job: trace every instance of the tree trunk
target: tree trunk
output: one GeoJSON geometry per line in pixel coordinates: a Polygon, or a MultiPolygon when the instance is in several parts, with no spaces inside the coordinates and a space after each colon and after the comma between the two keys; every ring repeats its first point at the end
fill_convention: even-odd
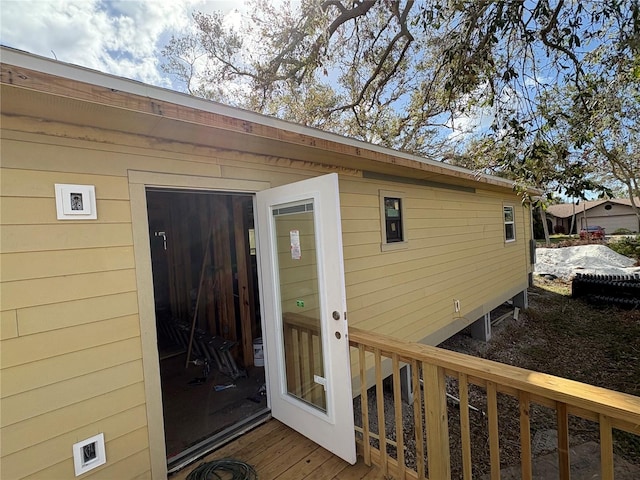
{"type": "Polygon", "coordinates": [[[569,232],[566,232],[570,235],[573,235],[574,227],[575,229],[576,212],[576,208],[575,198],[572,198],[573,209],[573,213],[570,226],[569,232]]]}
{"type": "Polygon", "coordinates": [[[549,233],[547,221],[546,212],[542,205],[538,208],[540,208],[541,222],[542,220],[544,234],[545,238],[545,244],[548,248],[551,245],[549,233]]]}

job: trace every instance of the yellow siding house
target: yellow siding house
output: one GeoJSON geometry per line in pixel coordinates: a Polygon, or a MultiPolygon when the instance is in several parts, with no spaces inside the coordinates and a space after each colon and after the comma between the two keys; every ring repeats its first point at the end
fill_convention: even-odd
{"type": "MultiPolygon", "coordinates": [[[[2,47],[1,86],[1,215],[0,476],[4,479],[116,479],[165,478],[174,460],[186,461],[206,448],[207,429],[186,442],[166,424],[172,394],[160,365],[178,358],[177,376],[189,364],[190,378],[200,375],[197,359],[209,359],[218,383],[260,378],[267,388],[266,411],[277,413],[274,389],[287,388],[317,412],[333,412],[337,404],[323,392],[332,392],[333,370],[350,371],[342,356],[349,325],[402,339],[436,345],[472,323],[487,335],[488,312],[510,299],[524,306],[531,268],[530,208],[515,192],[511,182],[233,108],[2,47]],[[283,388],[277,381],[315,339],[287,337],[286,321],[310,321],[331,340],[314,349],[318,366],[288,376],[283,388]],[[206,352],[206,342],[228,342],[223,359],[206,352]],[[327,308],[344,291],[344,301],[327,308]]],[[[213,386],[204,374],[206,386],[189,386],[178,391],[198,392],[213,386]]],[[[224,395],[210,388],[209,397],[224,395]]]]}

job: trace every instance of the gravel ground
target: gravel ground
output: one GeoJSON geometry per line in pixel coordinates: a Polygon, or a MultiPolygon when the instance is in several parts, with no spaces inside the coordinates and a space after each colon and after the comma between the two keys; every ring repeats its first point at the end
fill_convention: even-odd
{"type": "MultiPolygon", "coordinates": [[[[568,297],[569,285],[565,282],[538,278],[536,287],[530,290],[530,308],[520,313],[518,320],[510,318],[493,327],[493,338],[487,343],[475,340],[462,331],[439,346],[444,348],[505,363],[560,376],[640,396],[640,312],[611,309],[599,309],[568,297]]],[[[485,393],[482,389],[470,386],[469,403],[479,410],[470,410],[471,436],[474,479],[489,473],[489,456],[485,393]]],[[[519,412],[517,400],[499,393],[498,400],[501,468],[518,465],[520,461],[519,438],[519,412]]],[[[531,410],[531,430],[534,455],[542,455],[555,450],[555,442],[544,441],[556,429],[555,414],[551,409],[533,404],[531,410]]],[[[461,478],[462,471],[458,404],[451,399],[448,407],[452,473],[452,478],[461,478]]],[[[640,437],[614,431],[614,451],[633,465],[640,465],[640,437]]],[[[596,423],[570,416],[570,445],[579,445],[589,441],[598,441],[598,427],[596,423]]],[[[415,439],[413,413],[411,406],[403,405],[403,425],[406,465],[415,467],[415,439]]],[[[388,439],[395,440],[395,426],[392,389],[390,385],[385,390],[385,423],[388,439]]],[[[372,388],[369,395],[370,430],[377,433],[377,413],[375,392],[372,388]]],[[[458,397],[457,379],[448,378],[447,389],[452,396],[458,397]]],[[[354,404],[357,423],[360,416],[359,397],[354,404]]],[[[491,315],[495,320],[508,307],[491,315]]],[[[395,450],[390,446],[388,451],[395,456],[395,450]]]]}

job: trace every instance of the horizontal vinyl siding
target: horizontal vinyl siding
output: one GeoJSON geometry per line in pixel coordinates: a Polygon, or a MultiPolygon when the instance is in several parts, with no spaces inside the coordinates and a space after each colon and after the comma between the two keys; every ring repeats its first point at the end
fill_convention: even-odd
{"type": "Polygon", "coordinates": [[[31,417],[27,420],[4,427],[2,431],[3,455],[8,455],[25,450],[35,444],[53,439],[63,434],[77,431],[95,422],[108,423],[108,419],[130,410],[135,413],[136,407],[145,408],[144,388],[142,381],[132,384],[80,403],[74,404],[40,415],[31,417]],[[35,432],[37,432],[37,443],[33,441],[35,432]]]}
{"type": "Polygon", "coordinates": [[[0,398],[8,397],[96,372],[140,359],[139,339],[135,335],[130,338],[101,345],[70,353],[49,357],[45,359],[26,363],[9,368],[3,369],[2,390],[0,394],[0,398]],[[40,374],[44,368],[48,368],[51,373],[46,376],[40,374]]]}
{"type": "Polygon", "coordinates": [[[64,249],[77,249],[128,246],[132,245],[131,223],[105,224],[97,223],[93,224],[72,222],[65,223],[42,225],[4,225],[0,236],[3,252],[10,253],[59,250],[64,249]]]}
{"type": "Polygon", "coordinates": [[[341,179],[341,196],[346,282],[350,325],[413,341],[420,341],[458,321],[462,327],[476,320],[467,314],[487,311],[508,299],[507,292],[527,287],[527,221],[524,209],[515,195],[500,195],[483,191],[470,193],[444,189],[375,181],[341,179]],[[408,248],[381,252],[379,190],[393,190],[404,194],[404,220],[408,248]],[[516,214],[516,242],[504,243],[503,204],[514,205],[516,214]],[[462,312],[454,313],[453,299],[461,300],[462,312]]]}
{"type": "Polygon", "coordinates": [[[132,269],[134,265],[133,247],[129,246],[107,247],[66,250],[8,253],[0,255],[0,260],[2,267],[2,278],[4,282],[74,275],[110,271],[132,269]]]}
{"type": "MultiPolygon", "coordinates": [[[[139,406],[112,416],[107,424],[99,421],[87,425],[73,432],[62,434],[3,458],[3,473],[8,479],[17,478],[21,475],[29,475],[44,471],[59,463],[60,458],[67,456],[69,447],[79,440],[93,435],[92,431],[99,430],[105,434],[105,438],[110,440],[106,444],[107,449],[106,454],[111,463],[113,456],[113,450],[119,439],[130,445],[138,445],[139,451],[148,444],[146,425],[143,406],[139,406]]],[[[59,478],[73,478],[67,475],[59,478]]]]}
{"type": "MultiPolygon", "coordinates": [[[[45,224],[56,218],[56,207],[54,202],[47,198],[4,197],[0,210],[4,225],[24,225],[45,224]]],[[[96,207],[100,214],[99,218],[94,223],[131,223],[129,202],[125,200],[98,200],[96,207]]],[[[72,221],[64,221],[68,224],[72,221]]]]}
{"type": "MultiPolygon", "coordinates": [[[[11,132],[12,139],[2,139],[3,167],[31,170],[79,174],[84,174],[86,179],[93,175],[126,177],[129,169],[179,174],[187,174],[220,177],[220,166],[213,164],[205,158],[199,158],[195,155],[191,156],[183,156],[148,148],[128,147],[68,139],[56,139],[54,152],[49,138],[36,138],[34,143],[29,141],[35,137],[31,134],[11,132]],[[28,151],[23,151],[25,142],[29,142],[28,151]]],[[[93,134],[101,140],[121,141],[122,135],[99,132],[93,134]]],[[[73,183],[59,178],[56,183],[73,183]]],[[[96,196],[100,196],[96,187],[96,196]]],[[[86,181],[88,185],[93,181],[86,181]]]]}
{"type": "MultiPolygon", "coordinates": [[[[55,198],[55,193],[53,187],[54,183],[61,183],[60,168],[53,171],[26,170],[19,168],[6,168],[8,159],[3,158],[4,169],[0,178],[0,184],[4,197],[39,198],[55,198]]],[[[75,184],[92,184],[96,186],[97,195],[100,200],[129,200],[129,191],[127,179],[123,177],[102,175],[98,176],[93,174],[83,174],[64,172],[64,183],[75,184]]],[[[10,156],[5,150],[7,140],[3,140],[2,152],[4,156],[10,156]]],[[[24,143],[17,143],[24,148],[24,143]]],[[[53,203],[54,210],[55,212],[55,203],[53,203]]]]}
{"type": "MultiPolygon", "coordinates": [[[[24,308],[20,308],[20,335],[28,335],[98,322],[105,320],[137,315],[138,308],[136,292],[127,292],[59,303],[24,308]]],[[[109,323],[106,328],[110,328],[109,323]]]]}
{"type": "MultiPolygon", "coordinates": [[[[0,238],[2,344],[0,350],[2,478],[73,478],[72,444],[101,432],[105,434],[108,463],[82,478],[131,478],[149,475],[149,443],[145,402],[129,196],[128,170],[137,159],[140,169],[152,166],[155,160],[150,150],[144,156],[138,149],[131,153],[97,150],[88,142],[3,131],[2,148],[0,219],[2,223],[0,238]],[[98,219],[91,221],[57,221],[54,188],[55,183],[95,185],[98,219]]],[[[183,160],[161,159],[170,170],[179,171],[183,160]]],[[[210,171],[210,165],[197,163],[197,171],[210,171]]]]}
{"type": "Polygon", "coordinates": [[[3,398],[0,401],[3,413],[1,423],[3,427],[28,419],[34,416],[41,415],[69,405],[102,395],[111,391],[142,381],[142,364],[141,360],[136,360],[79,376],[3,398]]]}
{"type": "MultiPolygon", "coordinates": [[[[108,468],[101,467],[82,476],[82,480],[107,480],[135,478],[147,472],[146,478],[151,478],[148,466],[149,462],[148,448],[139,449],[139,444],[131,443],[132,437],[125,436],[106,443],[106,456],[109,464],[108,468]]],[[[69,459],[25,477],[24,480],[47,480],[73,478],[69,476],[69,472],[73,472],[73,460],[69,459]]]]}
{"type": "Polygon", "coordinates": [[[3,282],[0,295],[3,299],[3,309],[16,309],[46,304],[72,301],[77,299],[111,295],[135,290],[135,271],[131,269],[102,272],[25,280],[9,282],[3,282]]]}
{"type": "Polygon", "coordinates": [[[6,340],[8,339],[17,337],[18,333],[17,322],[17,312],[14,310],[9,310],[5,311],[0,311],[0,339],[6,340]]]}

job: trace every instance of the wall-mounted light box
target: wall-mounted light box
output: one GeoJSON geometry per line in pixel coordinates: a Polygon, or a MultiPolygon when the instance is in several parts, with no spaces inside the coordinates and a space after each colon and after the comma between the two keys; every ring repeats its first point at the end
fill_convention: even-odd
{"type": "Polygon", "coordinates": [[[97,219],[96,201],[95,192],[95,186],[88,185],[55,184],[57,216],[57,220],[88,220],[97,219]]]}

